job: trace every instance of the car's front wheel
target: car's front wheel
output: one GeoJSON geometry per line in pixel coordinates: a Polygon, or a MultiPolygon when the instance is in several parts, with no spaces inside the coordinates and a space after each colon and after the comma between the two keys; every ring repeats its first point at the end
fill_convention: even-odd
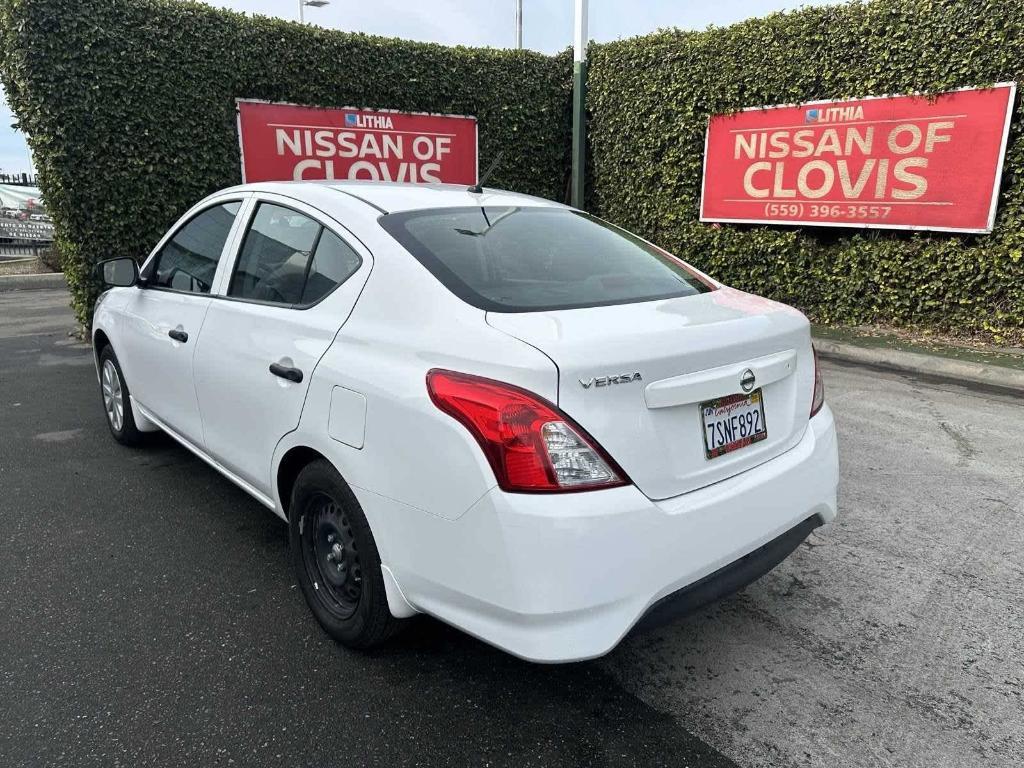
{"type": "Polygon", "coordinates": [[[289,519],[289,536],[294,568],[303,594],[316,619],[331,637],[350,648],[365,649],[378,645],[393,635],[404,623],[392,616],[388,605],[378,551],[367,521],[352,491],[330,463],[318,459],[301,470],[293,487],[289,519]]]}
{"type": "Polygon", "coordinates": [[[126,445],[138,445],[142,440],[142,433],[137,429],[128,388],[126,384],[118,361],[111,347],[107,344],[100,353],[99,359],[101,395],[108,426],[113,437],[119,442],[126,445]]]}

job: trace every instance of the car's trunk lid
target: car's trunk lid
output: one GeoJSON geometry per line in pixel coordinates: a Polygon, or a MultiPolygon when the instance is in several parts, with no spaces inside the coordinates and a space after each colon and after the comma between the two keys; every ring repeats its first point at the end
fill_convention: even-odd
{"type": "Polygon", "coordinates": [[[642,492],[654,500],[672,497],[725,479],[778,456],[798,442],[807,424],[813,385],[813,361],[807,320],[797,310],[725,287],[705,294],[671,299],[580,309],[518,313],[487,313],[489,324],[545,352],[559,368],[559,407],[589,433],[610,454],[642,492]],[[743,392],[740,382],[748,368],[757,380],[753,389],[762,391],[767,438],[715,458],[706,457],[700,405],[705,401],[743,392]]]}

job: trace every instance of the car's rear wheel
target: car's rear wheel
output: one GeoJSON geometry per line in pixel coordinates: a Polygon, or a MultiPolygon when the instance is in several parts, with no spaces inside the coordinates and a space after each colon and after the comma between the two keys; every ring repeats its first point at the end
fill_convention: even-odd
{"type": "Polygon", "coordinates": [[[318,459],[301,470],[293,486],[289,518],[290,544],[295,572],[309,607],[320,624],[331,637],[350,648],[364,649],[378,645],[393,635],[403,623],[392,616],[388,605],[378,551],[367,521],[352,491],[330,463],[318,459]]]}
{"type": "Polygon", "coordinates": [[[119,442],[126,445],[138,445],[142,440],[142,433],[137,429],[128,388],[126,384],[118,361],[110,345],[103,348],[99,356],[101,395],[108,426],[113,437],[119,442]]]}

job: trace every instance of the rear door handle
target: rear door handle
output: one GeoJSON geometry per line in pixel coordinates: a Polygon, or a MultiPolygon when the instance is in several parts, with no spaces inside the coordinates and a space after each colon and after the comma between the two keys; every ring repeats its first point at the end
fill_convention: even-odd
{"type": "Polygon", "coordinates": [[[183,330],[173,329],[168,332],[168,336],[173,339],[182,343],[186,343],[189,337],[187,332],[183,330]]]}
{"type": "Polygon", "coordinates": [[[299,384],[303,379],[303,374],[301,370],[297,368],[284,366],[278,363],[272,363],[269,367],[269,371],[274,375],[299,384]]]}

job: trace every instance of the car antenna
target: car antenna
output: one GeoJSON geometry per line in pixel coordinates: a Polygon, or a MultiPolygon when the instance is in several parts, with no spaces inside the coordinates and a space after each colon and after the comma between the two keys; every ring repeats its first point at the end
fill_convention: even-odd
{"type": "Polygon", "coordinates": [[[468,187],[467,191],[471,193],[478,194],[484,193],[482,185],[487,181],[500,162],[504,154],[504,150],[498,152],[495,158],[490,165],[485,171],[476,184],[468,187]]]}

